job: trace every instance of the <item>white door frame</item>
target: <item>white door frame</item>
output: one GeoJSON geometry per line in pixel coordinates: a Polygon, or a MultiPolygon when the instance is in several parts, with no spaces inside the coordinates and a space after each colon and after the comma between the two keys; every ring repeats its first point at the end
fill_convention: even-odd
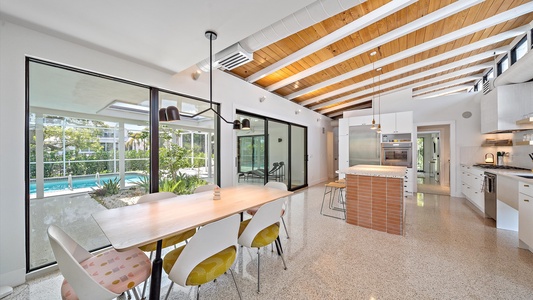
{"type": "Polygon", "coordinates": [[[418,135],[418,126],[430,126],[449,125],[450,129],[450,139],[449,143],[450,145],[450,196],[455,197],[461,197],[460,192],[461,191],[457,191],[457,182],[458,174],[457,176],[458,164],[459,161],[457,157],[456,140],[455,120],[451,120],[449,121],[426,122],[416,123],[414,125],[416,130],[414,134],[418,135]]]}

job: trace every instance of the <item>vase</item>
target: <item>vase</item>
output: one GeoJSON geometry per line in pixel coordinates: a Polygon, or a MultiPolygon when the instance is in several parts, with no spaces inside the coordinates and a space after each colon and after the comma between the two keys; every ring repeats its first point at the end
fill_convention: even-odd
{"type": "Polygon", "coordinates": [[[501,166],[502,164],[503,166],[503,156],[497,156],[497,165],[501,166]]]}

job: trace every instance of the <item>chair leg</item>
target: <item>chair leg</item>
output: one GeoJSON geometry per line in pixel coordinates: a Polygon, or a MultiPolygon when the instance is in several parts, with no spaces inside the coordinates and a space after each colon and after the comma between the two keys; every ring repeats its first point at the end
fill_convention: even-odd
{"type": "Polygon", "coordinates": [[[282,223],[284,227],[287,237],[288,240],[290,238],[288,232],[283,216],[281,216],[282,223]]]}
{"type": "Polygon", "coordinates": [[[171,282],[169,288],[167,292],[167,294],[165,298],[165,300],[169,299],[168,298],[174,283],[175,282],[171,282]]]}
{"type": "Polygon", "coordinates": [[[133,293],[136,300],[140,300],[139,294],[138,293],[136,287],[133,287],[133,293]]]}
{"type": "Polygon", "coordinates": [[[259,247],[257,251],[258,259],[258,274],[257,289],[257,293],[260,293],[260,256],[259,247]]]}
{"type": "Polygon", "coordinates": [[[235,285],[239,296],[239,300],[240,299],[242,300],[242,297],[239,289],[234,276],[233,270],[230,268],[229,270],[233,279],[235,285]]]}
{"type": "MultiPolygon", "coordinates": [[[[282,251],[279,251],[279,254],[282,259],[283,264],[284,266],[284,270],[287,270],[286,262],[285,262],[282,251]]],[[[281,243],[279,239],[275,239],[276,245],[277,248],[279,244],[279,249],[281,249],[281,243]]]]}
{"type": "Polygon", "coordinates": [[[196,300],[199,300],[200,298],[200,285],[198,285],[197,290],[196,296],[196,300]]]}
{"type": "Polygon", "coordinates": [[[129,290],[126,291],[127,295],[127,299],[130,300],[131,298],[131,294],[129,290]]]}

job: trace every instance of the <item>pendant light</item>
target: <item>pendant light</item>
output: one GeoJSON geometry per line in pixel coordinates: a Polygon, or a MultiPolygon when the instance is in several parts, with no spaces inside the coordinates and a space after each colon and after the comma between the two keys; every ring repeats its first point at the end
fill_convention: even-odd
{"type": "Polygon", "coordinates": [[[381,103],[381,82],[380,78],[382,69],[381,67],[376,70],[377,71],[379,72],[378,77],[378,111],[379,121],[377,129],[377,133],[381,133],[381,114],[380,110],[381,106],[380,101],[381,103]]]}
{"type": "MultiPolygon", "coordinates": [[[[372,95],[372,114],[373,112],[372,118],[373,116],[372,122],[372,126],[369,128],[373,130],[377,129],[375,119],[375,109],[374,102],[375,84],[374,77],[372,72],[372,95]]],[[[375,63],[375,59],[372,58],[378,53],[375,51],[374,51],[370,53],[372,61],[372,69],[374,72],[375,63]]]]}
{"type": "MultiPolygon", "coordinates": [[[[232,122],[228,121],[217,112],[213,107],[213,91],[212,78],[213,74],[212,70],[213,64],[213,51],[212,46],[213,40],[217,40],[217,34],[213,31],[209,30],[205,32],[205,36],[210,42],[209,70],[210,71],[209,82],[209,101],[210,107],[190,117],[193,118],[206,112],[211,111],[217,116],[225,122],[233,125],[233,129],[240,130],[242,124],[242,129],[250,129],[250,121],[247,119],[243,119],[241,125],[241,121],[237,119],[232,122]]],[[[174,106],[170,106],[159,110],[160,121],[170,121],[179,120],[179,113],[178,109],[174,106]],[[173,118],[176,116],[177,114],[177,118],[173,118]]]]}

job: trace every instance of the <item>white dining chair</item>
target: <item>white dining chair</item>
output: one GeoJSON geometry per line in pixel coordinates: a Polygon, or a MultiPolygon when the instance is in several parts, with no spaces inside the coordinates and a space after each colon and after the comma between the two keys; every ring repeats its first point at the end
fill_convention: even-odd
{"type": "Polygon", "coordinates": [[[65,279],[61,287],[61,296],[63,300],[113,299],[125,292],[133,290],[135,297],[139,299],[136,287],[147,279],[151,272],[151,262],[144,252],[138,249],[133,249],[121,252],[112,249],[96,255],[92,255],[69,236],[59,227],[52,225],[47,230],[52,249],[60,270],[65,279]]]}
{"type": "Polygon", "coordinates": [[[199,299],[200,287],[201,285],[214,280],[229,270],[240,298],[241,296],[231,268],[235,260],[237,253],[237,237],[239,229],[239,215],[233,215],[224,219],[203,226],[190,240],[188,244],[173,250],[165,255],[163,263],[163,268],[171,281],[165,300],[168,298],[174,283],[184,287],[189,286],[197,286],[197,299],[199,299]]]}
{"type": "MultiPolygon", "coordinates": [[[[287,185],[282,182],[272,181],[271,181],[267,183],[266,182],[265,187],[269,187],[278,189],[286,191],[288,190],[287,185]]],[[[286,233],[287,239],[289,239],[290,238],[286,225],[284,218],[286,211],[287,204],[287,200],[285,200],[282,207],[281,212],[280,214],[283,226],[286,233]]],[[[257,211],[259,207],[254,207],[252,208],[251,208],[246,211],[249,215],[253,216],[257,211]]]]}
{"type": "Polygon", "coordinates": [[[238,241],[240,245],[250,248],[257,248],[258,267],[257,290],[258,294],[260,291],[260,254],[259,249],[272,243],[275,242],[282,260],[285,271],[287,268],[283,255],[279,238],[279,223],[280,217],[279,215],[285,200],[283,199],[279,199],[265,204],[260,207],[251,219],[246,220],[241,223],[239,231],[239,237],[238,241]]]}
{"type": "Polygon", "coordinates": [[[206,185],[198,186],[194,191],[193,193],[199,193],[209,191],[213,191],[216,187],[220,187],[218,185],[214,184],[208,184],[206,185]]]}

